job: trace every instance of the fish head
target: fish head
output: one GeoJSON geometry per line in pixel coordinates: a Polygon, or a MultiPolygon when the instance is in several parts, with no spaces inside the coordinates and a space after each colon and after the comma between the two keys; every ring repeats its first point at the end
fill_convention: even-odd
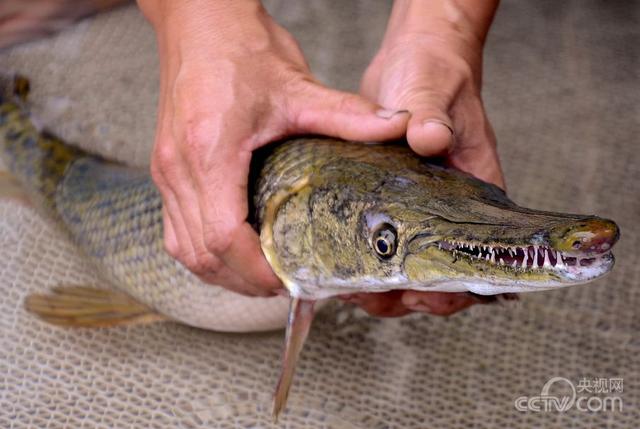
{"type": "Polygon", "coordinates": [[[541,290],[589,282],[609,272],[615,263],[611,251],[619,236],[619,229],[613,221],[590,216],[546,212],[520,207],[510,200],[502,189],[454,169],[433,165],[419,159],[403,148],[391,148],[371,156],[365,152],[334,159],[313,172],[301,187],[288,194],[279,206],[273,221],[272,245],[265,249],[268,259],[277,261],[274,268],[293,296],[305,299],[320,299],[342,294],[365,292],[381,292],[396,289],[455,292],[468,291],[484,295],[541,290]]]}

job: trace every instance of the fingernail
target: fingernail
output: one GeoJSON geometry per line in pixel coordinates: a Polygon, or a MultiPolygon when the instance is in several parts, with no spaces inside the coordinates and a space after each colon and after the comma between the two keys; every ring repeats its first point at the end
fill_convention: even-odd
{"type": "Polygon", "coordinates": [[[407,110],[401,110],[383,109],[379,109],[375,112],[378,117],[385,119],[390,119],[395,116],[398,115],[404,114],[408,114],[410,112],[407,110]]]}
{"type": "Polygon", "coordinates": [[[452,136],[454,135],[454,131],[452,126],[445,122],[437,119],[427,119],[422,123],[423,127],[427,127],[442,126],[446,127],[448,129],[452,136]]]}
{"type": "Polygon", "coordinates": [[[413,311],[427,313],[432,313],[433,311],[431,307],[430,307],[426,304],[422,302],[412,305],[407,305],[407,309],[408,308],[413,311]]]}

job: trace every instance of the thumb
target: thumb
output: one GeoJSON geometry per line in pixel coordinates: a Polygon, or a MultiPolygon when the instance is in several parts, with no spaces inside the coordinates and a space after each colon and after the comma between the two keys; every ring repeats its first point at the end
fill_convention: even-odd
{"type": "Polygon", "coordinates": [[[391,110],[385,109],[359,95],[330,89],[318,84],[312,83],[300,93],[291,95],[288,103],[290,119],[293,133],[307,133],[327,135],[347,140],[364,141],[380,141],[400,138],[405,135],[410,115],[407,110],[391,110]]]}
{"type": "Polygon", "coordinates": [[[406,106],[412,113],[407,130],[407,139],[409,144],[414,151],[420,155],[425,156],[432,156],[445,154],[453,148],[454,142],[454,133],[453,122],[447,113],[450,103],[449,98],[442,94],[426,93],[422,95],[416,94],[412,98],[417,101],[406,106]]]}

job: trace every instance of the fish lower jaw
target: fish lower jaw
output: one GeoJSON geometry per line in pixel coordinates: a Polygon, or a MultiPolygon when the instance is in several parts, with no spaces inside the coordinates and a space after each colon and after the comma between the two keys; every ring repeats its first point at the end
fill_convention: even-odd
{"type": "Polygon", "coordinates": [[[547,246],[534,245],[512,246],[487,245],[458,241],[442,240],[437,242],[438,248],[451,254],[456,258],[465,258],[476,263],[481,262],[506,271],[539,273],[550,272],[566,277],[579,279],[594,278],[607,272],[613,264],[614,257],[610,251],[599,255],[573,254],[559,251],[547,246]]]}

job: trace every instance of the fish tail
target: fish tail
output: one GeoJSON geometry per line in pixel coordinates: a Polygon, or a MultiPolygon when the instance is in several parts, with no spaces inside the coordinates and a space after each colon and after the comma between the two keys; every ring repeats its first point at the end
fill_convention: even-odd
{"type": "Polygon", "coordinates": [[[53,209],[55,205],[55,193],[69,165],[86,154],[80,150],[65,143],[60,139],[45,131],[39,130],[34,124],[28,110],[27,101],[30,87],[29,80],[19,75],[12,78],[0,77],[0,157],[10,173],[20,182],[30,196],[35,197],[46,208],[53,209]]]}

